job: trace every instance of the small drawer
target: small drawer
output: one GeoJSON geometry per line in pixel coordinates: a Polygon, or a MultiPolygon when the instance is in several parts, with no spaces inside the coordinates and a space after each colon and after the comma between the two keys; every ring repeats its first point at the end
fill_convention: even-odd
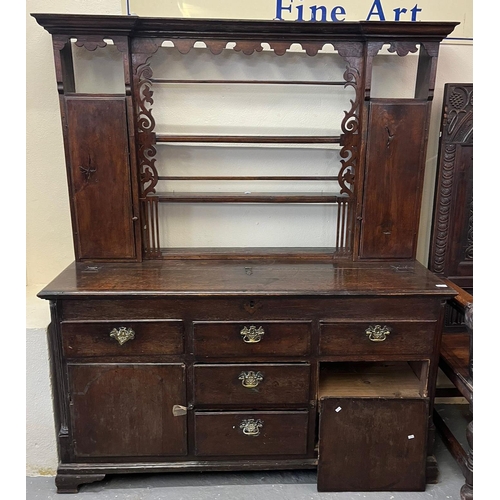
{"type": "Polygon", "coordinates": [[[267,456],[290,455],[305,455],[307,451],[308,411],[260,411],[256,412],[195,412],[195,452],[197,456],[267,456]]]}
{"type": "Polygon", "coordinates": [[[157,320],[153,321],[112,321],[94,322],[90,321],[78,322],[61,322],[63,352],[66,358],[82,357],[154,355],[171,355],[182,354],[184,350],[183,334],[184,329],[182,320],[157,320]]]}
{"type": "Polygon", "coordinates": [[[287,404],[300,404],[307,405],[309,398],[310,364],[294,364],[210,364],[194,366],[194,403],[200,405],[235,405],[268,404],[278,405],[287,404]]]}
{"type": "Polygon", "coordinates": [[[431,355],[433,350],[434,338],[436,327],[436,321],[384,321],[346,321],[344,322],[320,322],[320,355],[389,355],[393,354],[404,355],[431,355]]]}
{"type": "Polygon", "coordinates": [[[253,322],[211,322],[195,321],[194,326],[194,353],[198,356],[228,357],[265,356],[300,356],[309,354],[310,348],[311,322],[279,321],[253,322]]]}

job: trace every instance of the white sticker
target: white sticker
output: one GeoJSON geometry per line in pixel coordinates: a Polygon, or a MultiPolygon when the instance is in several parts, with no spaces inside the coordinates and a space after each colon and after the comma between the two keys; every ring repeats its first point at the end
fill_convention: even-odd
{"type": "Polygon", "coordinates": [[[336,408],[335,411],[336,413],[337,411],[337,413],[341,411],[342,408],[340,406],[336,408]]]}
{"type": "Polygon", "coordinates": [[[410,435],[408,435],[408,439],[411,440],[409,439],[414,439],[415,436],[412,434],[410,435]]]}
{"type": "Polygon", "coordinates": [[[445,284],[437,284],[434,286],[439,287],[447,287],[447,285],[445,284]]]}

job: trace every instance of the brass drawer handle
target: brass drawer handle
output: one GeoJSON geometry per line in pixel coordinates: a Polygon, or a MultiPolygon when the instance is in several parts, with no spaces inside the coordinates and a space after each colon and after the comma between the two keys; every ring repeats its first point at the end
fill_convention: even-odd
{"type": "Polygon", "coordinates": [[[121,326],[123,327],[113,328],[113,329],[110,333],[110,337],[111,337],[117,340],[120,345],[122,345],[126,342],[135,338],[135,332],[130,328],[125,327],[121,326]]]}
{"type": "Polygon", "coordinates": [[[263,421],[259,419],[255,420],[256,419],[246,419],[241,422],[240,427],[245,435],[250,436],[257,437],[260,433],[260,429],[263,425],[263,421]]]}
{"type": "Polygon", "coordinates": [[[391,328],[385,326],[378,325],[372,326],[370,325],[365,331],[365,332],[371,342],[380,342],[385,341],[387,337],[391,332],[391,328]]]}
{"type": "Polygon", "coordinates": [[[240,332],[244,342],[249,343],[256,343],[261,341],[264,334],[264,330],[260,325],[258,328],[252,325],[249,328],[245,326],[240,332]]]}
{"type": "Polygon", "coordinates": [[[249,372],[242,371],[239,376],[238,379],[242,381],[243,387],[248,388],[253,388],[257,387],[264,378],[263,374],[259,371],[256,372],[252,371],[247,371],[249,372]]]}

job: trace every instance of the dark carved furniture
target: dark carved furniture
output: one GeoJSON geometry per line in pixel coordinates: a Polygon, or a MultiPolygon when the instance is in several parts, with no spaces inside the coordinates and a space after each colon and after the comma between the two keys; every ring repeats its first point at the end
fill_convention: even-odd
{"type": "MultiPolygon", "coordinates": [[[[52,34],[63,126],[76,260],[38,295],[51,303],[52,322],[49,329],[59,461],[56,483],[59,492],[76,492],[79,486],[113,473],[318,468],[318,490],[424,490],[427,481],[435,480],[432,413],[445,302],[457,293],[414,259],[428,127],[440,41],[451,32],[457,23],[300,23],[35,14],[36,20],[52,34]],[[185,55],[200,41],[215,57],[230,46],[243,57],[263,50],[265,43],[279,57],[296,43],[311,57],[329,43],[343,66],[343,80],[319,82],[351,91],[338,134],[311,135],[222,135],[161,133],[155,129],[154,88],[167,80],[153,74],[151,61],[166,41],[185,55]],[[337,145],[338,171],[324,179],[336,187],[322,192],[189,192],[160,188],[166,182],[207,180],[207,176],[162,175],[158,161],[162,145],[180,143],[337,145]],[[333,248],[172,248],[165,245],[161,219],[164,205],[235,203],[333,204],[335,212],[333,248]],[[110,38],[122,56],[124,94],[84,94],[76,91],[72,45],[93,51],[105,46],[110,38]],[[371,98],[372,62],[384,45],[396,57],[418,52],[418,65],[413,98],[371,98]]],[[[316,176],[273,176],[216,176],[210,181],[288,180],[305,184],[316,176]]],[[[230,85],[287,85],[282,81],[231,80],[230,85]]],[[[217,80],[199,80],[199,84],[219,84],[217,80]]],[[[315,84],[308,81],[291,81],[295,85],[315,84]]]]}
{"type": "MultiPolygon", "coordinates": [[[[443,334],[439,366],[458,390],[459,394],[467,400],[472,414],[473,408],[473,351],[472,347],[473,341],[473,297],[449,280],[449,286],[457,291],[458,295],[452,299],[454,305],[462,313],[467,331],[463,333],[447,333],[443,334]]],[[[460,492],[461,500],[472,500],[473,496],[473,424],[472,420],[467,424],[466,434],[468,450],[462,446],[439,413],[435,409],[434,418],[436,426],[442,437],[445,444],[461,468],[465,477],[465,483],[460,492]]]]}
{"type": "MultiPolygon", "coordinates": [[[[457,389],[457,395],[462,396],[469,402],[472,412],[473,386],[472,382],[473,344],[472,330],[473,252],[473,84],[445,84],[441,130],[439,160],[436,181],[436,190],[429,267],[435,274],[448,279],[448,283],[460,294],[449,302],[445,309],[445,319],[439,366],[457,389]]],[[[434,419],[445,443],[463,470],[467,482],[461,492],[461,499],[472,499],[472,421],[467,428],[468,451],[462,447],[439,414],[435,412],[434,419]]],[[[444,390],[438,389],[436,394],[440,395],[444,390]]]]}

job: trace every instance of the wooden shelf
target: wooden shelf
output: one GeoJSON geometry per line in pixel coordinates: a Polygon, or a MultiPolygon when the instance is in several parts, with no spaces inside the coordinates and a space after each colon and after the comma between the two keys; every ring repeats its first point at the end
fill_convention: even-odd
{"type": "Polygon", "coordinates": [[[422,385],[420,380],[409,365],[403,362],[385,363],[325,363],[321,368],[319,386],[319,398],[326,397],[399,397],[409,398],[422,397],[422,385]]]}
{"type": "Polygon", "coordinates": [[[156,134],[156,143],[245,143],[264,144],[268,143],[279,144],[340,144],[341,136],[262,136],[240,135],[186,135],[164,134],[156,134]]]}
{"type": "Polygon", "coordinates": [[[333,247],[227,247],[221,247],[217,248],[209,247],[180,247],[176,248],[160,248],[161,259],[170,260],[229,260],[268,259],[271,257],[279,257],[280,260],[286,259],[293,260],[329,261],[349,258],[351,254],[345,249],[337,249],[333,247]]]}
{"type": "Polygon", "coordinates": [[[150,81],[157,84],[224,84],[222,85],[231,84],[242,84],[253,85],[257,84],[266,85],[302,85],[325,86],[345,86],[347,82],[345,81],[302,81],[280,80],[224,80],[208,79],[200,80],[178,79],[168,79],[152,78],[150,81]]]}
{"type": "Polygon", "coordinates": [[[338,176],[158,176],[158,180],[171,181],[333,181],[338,181],[338,176]]]}
{"type": "Polygon", "coordinates": [[[266,193],[260,192],[256,193],[228,192],[219,193],[207,192],[176,192],[174,193],[157,193],[158,201],[162,203],[321,203],[330,203],[348,202],[349,198],[345,196],[341,195],[326,193],[280,193],[272,192],[266,193]]]}

